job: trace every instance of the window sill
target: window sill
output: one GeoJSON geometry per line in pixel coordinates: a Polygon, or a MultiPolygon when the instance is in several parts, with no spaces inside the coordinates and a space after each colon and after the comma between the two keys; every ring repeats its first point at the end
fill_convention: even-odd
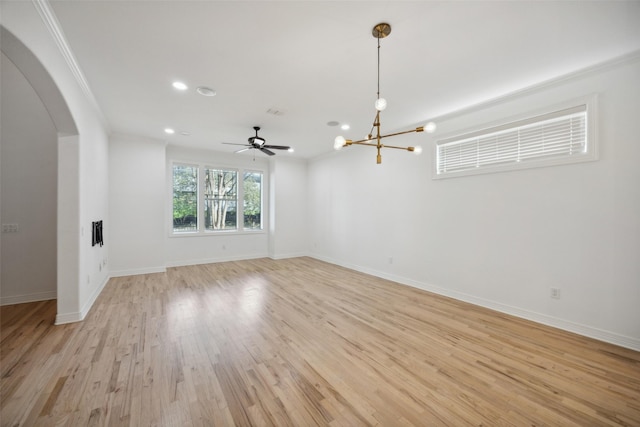
{"type": "Polygon", "coordinates": [[[266,234],[266,232],[263,228],[262,230],[244,230],[240,231],[234,230],[209,231],[203,232],[199,231],[191,232],[174,233],[170,233],[168,237],[171,238],[179,238],[210,237],[230,236],[247,235],[255,235],[266,234]]]}

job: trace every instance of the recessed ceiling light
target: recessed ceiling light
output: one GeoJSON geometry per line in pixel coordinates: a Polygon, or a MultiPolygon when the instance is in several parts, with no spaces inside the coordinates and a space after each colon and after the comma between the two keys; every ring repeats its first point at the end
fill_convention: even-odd
{"type": "Polygon", "coordinates": [[[328,123],[327,121],[327,126],[329,126],[333,127],[339,125],[339,122],[335,121],[329,121],[328,123]]]}
{"type": "Polygon", "coordinates": [[[176,89],[181,90],[185,90],[188,88],[186,84],[182,82],[178,81],[176,81],[172,83],[172,86],[176,89]]]}
{"type": "Polygon", "coordinates": [[[341,125],[341,129],[343,130],[347,130],[350,129],[350,125],[346,124],[342,124],[344,125],[341,125]]]}
{"type": "Polygon", "coordinates": [[[198,93],[204,96],[210,96],[208,97],[214,96],[216,95],[216,91],[213,89],[207,87],[201,86],[196,88],[197,93],[198,93]]]}
{"type": "Polygon", "coordinates": [[[175,132],[175,130],[171,128],[165,128],[164,131],[165,133],[170,134],[174,134],[175,132]]]}

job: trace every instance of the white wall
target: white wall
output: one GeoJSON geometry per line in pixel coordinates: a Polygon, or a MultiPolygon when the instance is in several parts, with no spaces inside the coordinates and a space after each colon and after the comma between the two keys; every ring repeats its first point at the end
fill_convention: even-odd
{"type": "Polygon", "coordinates": [[[56,298],[57,259],[56,255],[57,201],[57,135],[55,126],[38,95],[24,76],[3,53],[0,64],[1,96],[1,176],[2,224],[18,224],[18,233],[3,233],[1,243],[2,263],[0,287],[1,304],[11,304],[56,298]]]}
{"type": "Polygon", "coordinates": [[[18,2],[0,2],[0,14],[3,26],[27,47],[46,69],[64,98],[77,128],[78,136],[58,134],[58,219],[57,230],[58,246],[57,285],[58,309],[56,323],[64,323],[83,319],[109,277],[104,264],[106,258],[109,239],[108,232],[108,131],[102,115],[85,83],[81,80],[67,46],[46,3],[18,2]],[[91,247],[91,221],[105,220],[106,234],[104,247],[91,247]]]}
{"type": "Polygon", "coordinates": [[[84,317],[108,280],[109,276],[108,254],[110,242],[111,224],[109,216],[109,189],[108,180],[109,168],[108,135],[93,115],[89,115],[84,120],[78,119],[80,135],[80,174],[79,178],[80,190],[80,224],[81,228],[79,297],[82,319],[84,317]],[[104,246],[92,246],[92,222],[102,220],[104,229],[104,246]]]}
{"type": "Polygon", "coordinates": [[[114,135],[110,138],[109,155],[109,240],[109,263],[111,276],[120,276],[165,271],[165,259],[166,191],[165,186],[166,176],[165,142],[146,138],[120,135],[114,135]]]}
{"type": "Polygon", "coordinates": [[[307,161],[277,156],[271,159],[270,188],[270,197],[271,203],[269,227],[269,256],[275,259],[303,256],[308,253],[307,187],[307,161]]]}
{"type": "MultiPolygon", "coordinates": [[[[435,137],[476,128],[519,113],[534,110],[596,92],[599,96],[598,135],[601,159],[592,162],[432,181],[433,153],[429,148],[421,158],[403,152],[384,151],[382,165],[375,165],[375,151],[364,147],[352,147],[309,163],[310,247],[315,257],[407,284],[640,350],[640,220],[640,168],[636,165],[640,155],[638,112],[640,108],[640,60],[637,55],[620,63],[571,77],[438,120],[439,132],[421,145],[432,148],[435,137]],[[560,300],[550,299],[550,287],[561,288],[560,300]]],[[[396,138],[398,144],[415,145],[416,134],[396,138]]]]}
{"type": "Polygon", "coordinates": [[[265,257],[280,258],[307,255],[307,238],[306,161],[287,158],[267,158],[262,155],[239,155],[181,147],[140,137],[113,135],[110,142],[109,194],[111,227],[109,236],[111,240],[109,256],[112,276],[147,273],[162,271],[167,267],[265,257]],[[265,179],[263,184],[265,221],[263,231],[219,233],[203,235],[171,235],[171,187],[173,162],[263,171],[265,179]]]}

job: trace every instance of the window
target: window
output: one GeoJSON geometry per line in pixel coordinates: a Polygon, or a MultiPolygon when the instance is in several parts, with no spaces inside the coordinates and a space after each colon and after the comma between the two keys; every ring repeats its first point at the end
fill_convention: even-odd
{"type": "Polygon", "coordinates": [[[244,222],[244,229],[258,230],[262,229],[262,173],[258,172],[245,172],[243,176],[244,196],[243,204],[244,222]]]}
{"type": "Polygon", "coordinates": [[[173,228],[174,232],[191,232],[197,230],[198,214],[198,166],[174,165],[173,170],[173,228]]]}
{"type": "Polygon", "coordinates": [[[237,172],[235,171],[212,169],[205,169],[205,226],[207,230],[228,230],[237,228],[237,172]]]}
{"type": "Polygon", "coordinates": [[[263,229],[263,186],[263,173],[258,171],[244,171],[191,165],[173,164],[173,202],[172,206],[173,220],[173,234],[180,234],[185,233],[194,234],[223,231],[254,231],[263,229]],[[241,185],[238,185],[238,176],[242,177],[241,185]]]}
{"type": "Polygon", "coordinates": [[[435,178],[474,174],[575,162],[595,160],[595,139],[590,133],[590,121],[595,119],[589,115],[593,107],[586,103],[475,132],[438,141],[436,145],[436,161],[435,178]]]}

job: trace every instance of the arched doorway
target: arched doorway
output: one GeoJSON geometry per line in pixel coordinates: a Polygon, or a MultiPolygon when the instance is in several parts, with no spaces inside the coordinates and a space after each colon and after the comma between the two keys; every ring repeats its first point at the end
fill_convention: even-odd
{"type": "Polygon", "coordinates": [[[77,182],[78,168],[78,130],[68,107],[59,89],[45,68],[30,50],[8,30],[0,26],[3,76],[3,93],[2,126],[3,162],[2,223],[9,226],[2,239],[2,303],[16,303],[57,297],[58,313],[71,311],[64,307],[78,306],[78,244],[77,239],[78,217],[77,182]]]}

